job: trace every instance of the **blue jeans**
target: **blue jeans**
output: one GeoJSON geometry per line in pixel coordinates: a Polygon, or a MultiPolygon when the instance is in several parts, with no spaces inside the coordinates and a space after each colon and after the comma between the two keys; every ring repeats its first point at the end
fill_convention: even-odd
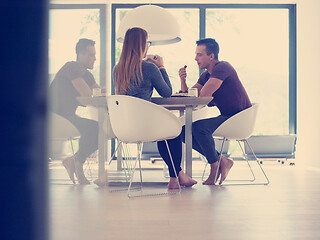
{"type": "MultiPolygon", "coordinates": [[[[219,153],[215,148],[215,144],[214,140],[212,136],[213,132],[226,120],[231,116],[227,116],[222,115],[218,116],[218,117],[200,120],[196,122],[192,123],[192,148],[200,153],[205,156],[210,164],[218,161],[219,153]]],[[[182,146],[182,142],[185,142],[185,126],[184,126],[179,136],[173,139],[167,140],[169,147],[177,173],[181,171],[182,146]]],[[[170,177],[175,177],[173,167],[164,141],[158,141],[157,144],[159,152],[161,156],[168,166],[169,172],[170,177]]]]}

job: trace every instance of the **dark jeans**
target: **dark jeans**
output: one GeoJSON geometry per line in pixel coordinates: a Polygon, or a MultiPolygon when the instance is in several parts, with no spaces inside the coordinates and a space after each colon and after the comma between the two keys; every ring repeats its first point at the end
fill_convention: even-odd
{"type": "Polygon", "coordinates": [[[98,124],[96,121],[88,119],[82,118],[74,114],[72,115],[66,115],[62,116],[64,117],[74,124],[75,126],[79,131],[81,136],[79,142],[79,149],[77,153],[76,154],[76,160],[80,162],[80,163],[84,163],[89,156],[98,149],[98,137],[99,129],[98,124]]]}
{"type": "MultiPolygon", "coordinates": [[[[219,153],[215,148],[215,144],[212,135],[215,130],[226,120],[231,116],[227,116],[221,115],[218,117],[200,120],[196,122],[192,123],[192,148],[200,153],[205,156],[210,164],[218,161],[219,153]]],[[[169,147],[177,173],[181,171],[182,146],[182,142],[185,142],[185,126],[184,126],[180,135],[173,139],[167,140],[169,147]]],[[[164,141],[158,141],[157,144],[159,152],[161,156],[164,160],[168,166],[169,172],[170,177],[175,177],[174,172],[166,145],[164,141]]]]}
{"type": "MultiPolygon", "coordinates": [[[[216,149],[214,140],[212,136],[213,132],[226,120],[231,116],[229,116],[221,115],[217,117],[200,120],[196,122],[192,123],[192,148],[200,153],[204,156],[206,157],[207,161],[211,164],[217,161],[220,154],[216,149]]],[[[185,127],[183,127],[182,132],[182,141],[185,142],[185,127]]]]}

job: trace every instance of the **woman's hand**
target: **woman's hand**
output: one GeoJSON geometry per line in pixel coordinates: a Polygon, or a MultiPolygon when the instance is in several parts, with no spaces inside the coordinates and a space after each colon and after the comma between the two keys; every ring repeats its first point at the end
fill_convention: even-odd
{"type": "Polygon", "coordinates": [[[158,55],[154,55],[152,59],[149,55],[146,60],[147,61],[153,62],[159,69],[165,68],[164,67],[163,59],[162,57],[158,55]]]}

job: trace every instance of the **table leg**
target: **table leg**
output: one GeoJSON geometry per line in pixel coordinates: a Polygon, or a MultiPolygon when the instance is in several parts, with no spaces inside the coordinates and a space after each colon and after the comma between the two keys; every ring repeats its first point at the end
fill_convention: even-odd
{"type": "Polygon", "coordinates": [[[103,129],[103,125],[105,116],[105,109],[101,107],[99,108],[98,109],[98,120],[99,126],[98,145],[99,154],[98,157],[98,177],[100,177],[105,170],[106,149],[106,145],[105,143],[106,137],[105,133],[103,129]]]}
{"type": "Polygon", "coordinates": [[[120,145],[117,152],[117,171],[121,171],[123,170],[122,165],[123,158],[122,157],[122,145],[120,145]]]}
{"type": "Polygon", "coordinates": [[[186,106],[185,113],[185,148],[186,168],[186,174],[192,177],[192,106],[186,106]]]}

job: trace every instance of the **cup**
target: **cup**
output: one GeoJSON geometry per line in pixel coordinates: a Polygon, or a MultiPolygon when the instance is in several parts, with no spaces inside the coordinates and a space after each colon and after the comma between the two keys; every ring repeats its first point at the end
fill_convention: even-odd
{"type": "Polygon", "coordinates": [[[198,89],[196,88],[189,88],[188,91],[188,96],[198,97],[198,89]]]}
{"type": "Polygon", "coordinates": [[[93,88],[92,91],[92,96],[95,97],[103,95],[101,93],[101,88],[93,88]]]}
{"type": "Polygon", "coordinates": [[[146,59],[150,58],[155,60],[156,58],[156,56],[151,54],[147,55],[146,54],[146,59]]]}

